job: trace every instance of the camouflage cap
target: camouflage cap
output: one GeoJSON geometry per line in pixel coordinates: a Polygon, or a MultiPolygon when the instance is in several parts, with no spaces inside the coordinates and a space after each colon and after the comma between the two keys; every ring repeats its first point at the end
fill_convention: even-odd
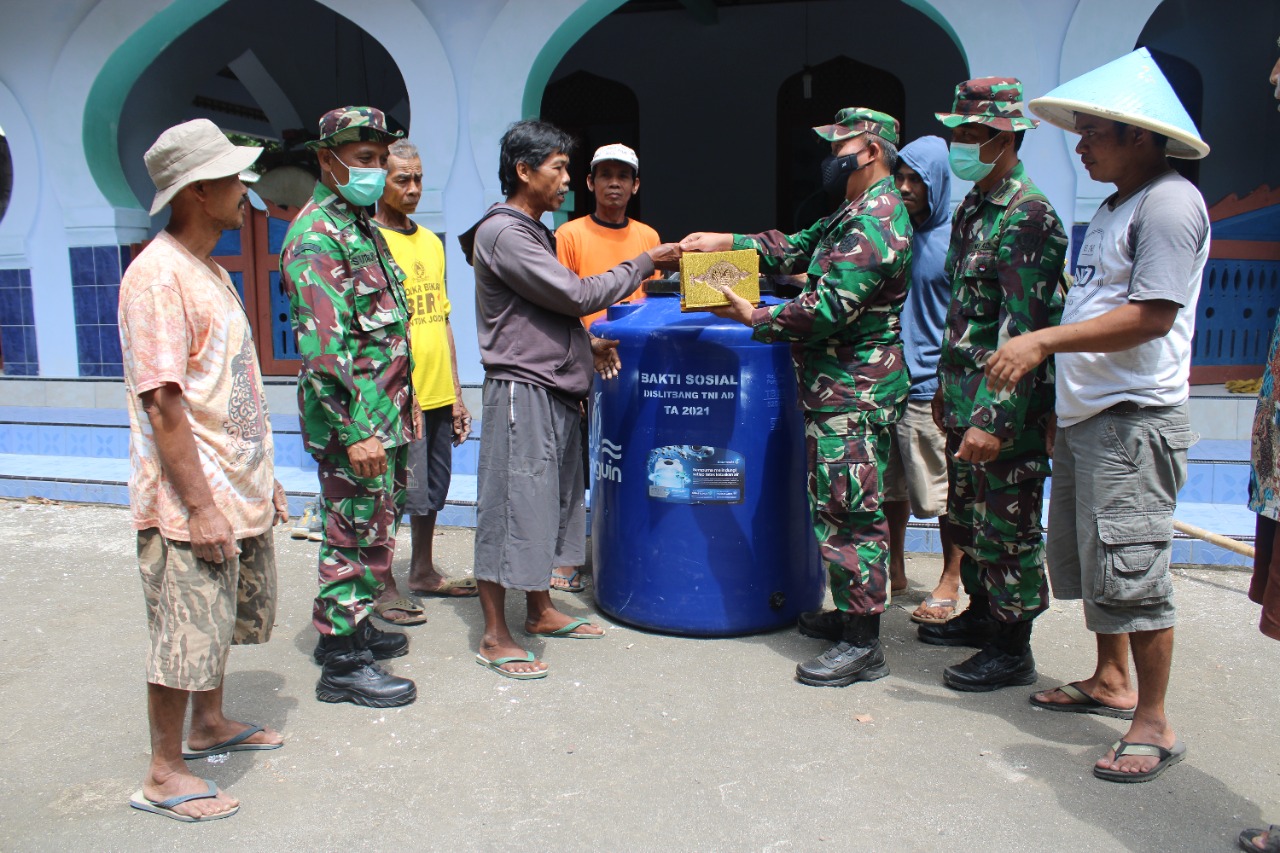
{"type": "Polygon", "coordinates": [[[986,77],[967,80],[956,86],[952,113],[935,113],[937,119],[951,129],[963,124],[976,123],[988,126],[998,131],[1013,131],[1034,129],[1039,121],[1024,115],[1023,90],[1021,81],[1016,78],[986,77]]]}
{"type": "Polygon", "coordinates": [[[333,147],[357,141],[375,141],[389,143],[403,136],[403,131],[392,132],[387,129],[385,114],[379,109],[366,106],[346,106],[329,111],[321,117],[319,124],[319,139],[306,143],[306,147],[312,150],[333,147]]]}
{"type": "Polygon", "coordinates": [[[870,132],[895,145],[899,143],[899,123],[895,118],[885,113],[867,108],[844,108],[837,113],[833,124],[814,127],[814,132],[822,138],[830,142],[840,141],[870,132]]]}

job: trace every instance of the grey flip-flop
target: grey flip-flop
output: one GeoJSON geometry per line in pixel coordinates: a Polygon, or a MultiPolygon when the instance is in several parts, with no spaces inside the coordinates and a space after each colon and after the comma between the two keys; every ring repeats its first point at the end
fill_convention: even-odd
{"type": "Polygon", "coordinates": [[[183,760],[193,760],[230,752],[271,750],[280,748],[284,743],[273,744],[243,743],[250,737],[259,732],[264,731],[263,727],[258,725],[251,725],[232,738],[205,749],[183,752],[183,760]]]}
{"type": "Polygon", "coordinates": [[[198,818],[173,811],[174,807],[182,803],[200,799],[216,797],[219,793],[217,785],[209,779],[201,779],[208,785],[205,792],[176,796],[160,801],[149,800],[141,788],[130,797],[130,807],[143,811],[164,816],[182,822],[205,822],[230,817],[238,812],[239,805],[232,807],[229,811],[198,818]]]}

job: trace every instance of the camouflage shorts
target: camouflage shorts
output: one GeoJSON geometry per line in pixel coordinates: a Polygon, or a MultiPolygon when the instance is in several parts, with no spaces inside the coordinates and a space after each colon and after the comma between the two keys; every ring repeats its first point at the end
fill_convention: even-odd
{"type": "Polygon", "coordinates": [[[151,643],[147,666],[147,682],[185,691],[204,691],[217,688],[221,683],[230,645],[265,643],[270,638],[276,611],[276,570],[272,531],[239,541],[240,557],[218,566],[196,558],[189,543],[165,539],[157,528],[150,528],[137,533],[137,554],[144,592],[151,643]]]}

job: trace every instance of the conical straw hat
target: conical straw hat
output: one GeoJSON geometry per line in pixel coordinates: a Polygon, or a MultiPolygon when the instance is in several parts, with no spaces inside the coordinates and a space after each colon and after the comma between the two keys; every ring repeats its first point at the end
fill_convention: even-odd
{"type": "Polygon", "coordinates": [[[1045,95],[1030,101],[1029,108],[1040,118],[1067,131],[1075,132],[1075,113],[1083,113],[1144,128],[1168,137],[1167,156],[1200,160],[1210,151],[1173,89],[1146,48],[1140,48],[1057,87],[1045,95]]]}

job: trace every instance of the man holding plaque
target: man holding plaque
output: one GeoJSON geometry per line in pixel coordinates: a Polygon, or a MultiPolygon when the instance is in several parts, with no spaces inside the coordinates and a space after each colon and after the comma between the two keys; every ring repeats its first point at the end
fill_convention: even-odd
{"type": "Polygon", "coordinates": [[[755,249],[763,272],[807,275],[804,289],[793,301],[757,308],[734,292],[724,292],[730,304],[713,312],[753,327],[756,341],[790,341],[805,421],[809,492],[815,530],[830,578],[836,611],[802,614],[800,633],[836,642],[828,651],[797,666],[797,680],[813,686],[839,686],[881,678],[889,673],[878,636],[887,596],[888,528],[880,494],[891,443],[890,428],[902,415],[910,384],[901,349],[899,320],[909,281],[912,229],[909,213],[895,188],[892,173],[897,160],[898,122],[891,116],[866,108],[843,108],[832,124],[813,128],[832,148],[823,165],[823,186],[843,193],[845,200],[834,213],[792,236],[773,231],[752,235],[694,233],[680,243],[685,252],[755,249]]]}

